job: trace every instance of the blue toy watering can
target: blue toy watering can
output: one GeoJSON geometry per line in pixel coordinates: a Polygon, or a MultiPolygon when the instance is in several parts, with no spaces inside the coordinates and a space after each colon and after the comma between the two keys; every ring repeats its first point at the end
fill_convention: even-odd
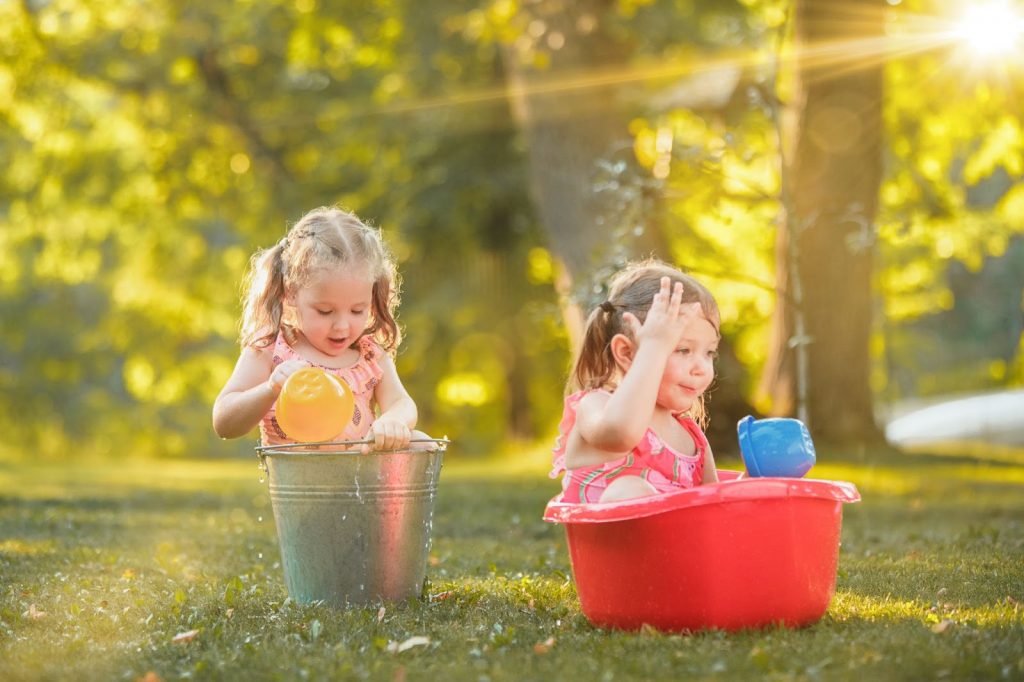
{"type": "Polygon", "coordinates": [[[771,418],[756,420],[751,416],[746,416],[738,422],[737,426],[741,455],[748,473],[752,477],[784,477],[801,478],[814,466],[816,459],[815,449],[809,431],[800,420],[789,418],[771,418]]]}

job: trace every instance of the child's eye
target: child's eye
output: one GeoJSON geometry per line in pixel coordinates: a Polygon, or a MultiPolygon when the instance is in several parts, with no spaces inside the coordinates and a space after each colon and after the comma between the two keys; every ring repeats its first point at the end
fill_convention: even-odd
{"type": "Polygon", "coordinates": [[[683,347],[685,348],[680,348],[675,351],[683,355],[686,355],[690,353],[690,349],[683,347]]]}
{"type": "Polygon", "coordinates": [[[327,315],[331,314],[332,310],[325,310],[317,309],[317,312],[321,315],[327,315]]]}

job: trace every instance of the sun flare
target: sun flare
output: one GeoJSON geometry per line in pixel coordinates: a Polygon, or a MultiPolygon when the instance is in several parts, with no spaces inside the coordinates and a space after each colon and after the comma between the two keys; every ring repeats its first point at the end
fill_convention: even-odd
{"type": "Polygon", "coordinates": [[[965,11],[956,31],[957,37],[969,46],[971,50],[980,55],[990,56],[1007,53],[1019,47],[1024,29],[1024,20],[1006,2],[971,5],[965,11]]]}

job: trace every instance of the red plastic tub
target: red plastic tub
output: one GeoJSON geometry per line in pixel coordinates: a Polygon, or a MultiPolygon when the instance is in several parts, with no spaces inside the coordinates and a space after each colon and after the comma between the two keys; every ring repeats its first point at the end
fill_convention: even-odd
{"type": "Polygon", "coordinates": [[[596,626],[635,630],[645,624],[667,631],[734,630],[772,625],[801,626],[817,622],[825,612],[834,593],[843,503],[860,501],[855,485],[838,481],[784,478],[751,478],[734,480],[738,473],[720,471],[723,482],[649,497],[606,504],[569,504],[553,499],[546,508],[544,520],[565,525],[572,567],[583,612],[596,626]]]}

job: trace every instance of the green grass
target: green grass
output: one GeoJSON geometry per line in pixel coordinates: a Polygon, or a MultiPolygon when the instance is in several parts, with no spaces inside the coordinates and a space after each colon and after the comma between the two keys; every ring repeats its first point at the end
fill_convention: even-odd
{"type": "Polygon", "coordinates": [[[834,452],[821,455],[814,476],[854,481],[864,501],[846,506],[836,595],[824,619],[809,628],[684,635],[609,632],[593,628],[579,611],[562,529],[539,520],[544,504],[558,486],[544,475],[543,453],[497,464],[461,461],[449,454],[437,499],[428,592],[445,598],[344,611],[292,603],[285,591],[268,494],[253,461],[74,463],[62,465],[0,465],[0,679],[134,680],[152,673],[161,679],[605,680],[644,679],[828,680],[1023,679],[1024,671],[1024,463],[963,457],[834,452]],[[424,635],[431,643],[394,654],[387,645],[424,635]],[[176,634],[198,630],[190,641],[174,642],[176,634]]]}

